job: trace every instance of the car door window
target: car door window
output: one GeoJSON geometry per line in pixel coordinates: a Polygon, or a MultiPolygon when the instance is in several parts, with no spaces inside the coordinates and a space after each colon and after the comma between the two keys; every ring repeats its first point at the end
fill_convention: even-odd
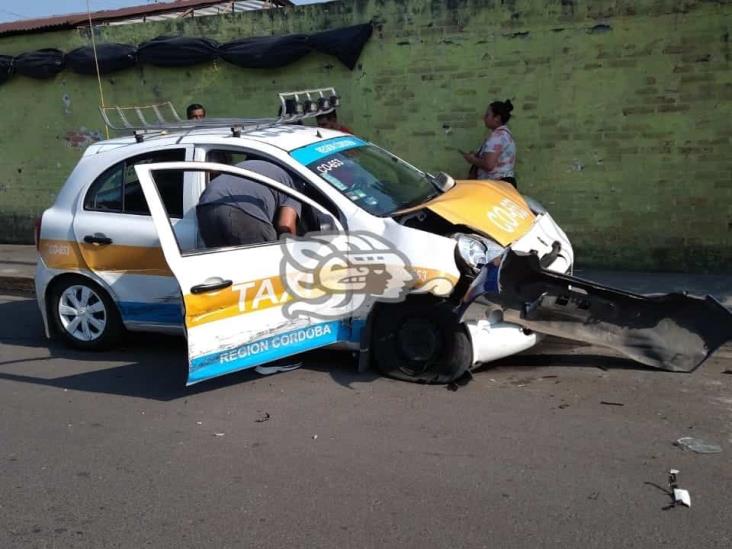
{"type": "Polygon", "coordinates": [[[118,212],[122,211],[123,207],[122,193],[124,177],[124,163],[120,163],[105,171],[93,184],[85,199],[85,209],[92,210],[113,211],[118,212]]]}
{"type": "MultiPolygon", "coordinates": [[[[185,149],[174,149],[149,153],[127,159],[110,168],[97,178],[88,191],[84,205],[84,209],[142,215],[150,215],[134,166],[140,164],[179,161],[185,161],[185,149]]],[[[156,181],[157,188],[163,202],[170,216],[176,218],[183,218],[183,195],[182,174],[178,172],[160,173],[156,181]]]]}
{"type": "Polygon", "coordinates": [[[240,150],[216,149],[207,151],[206,157],[206,161],[230,165],[236,165],[242,161],[256,159],[263,159],[240,150]]]}

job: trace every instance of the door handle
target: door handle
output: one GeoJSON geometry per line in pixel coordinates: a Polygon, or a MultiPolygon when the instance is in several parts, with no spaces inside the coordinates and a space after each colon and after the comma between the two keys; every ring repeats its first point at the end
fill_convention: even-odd
{"type": "Polygon", "coordinates": [[[200,284],[193,286],[190,290],[192,294],[198,294],[220,290],[231,286],[234,283],[230,280],[220,280],[222,281],[200,284]]]}
{"type": "Polygon", "coordinates": [[[85,235],[83,239],[85,243],[94,244],[107,245],[112,244],[113,240],[102,233],[97,233],[93,235],[85,235]]]}

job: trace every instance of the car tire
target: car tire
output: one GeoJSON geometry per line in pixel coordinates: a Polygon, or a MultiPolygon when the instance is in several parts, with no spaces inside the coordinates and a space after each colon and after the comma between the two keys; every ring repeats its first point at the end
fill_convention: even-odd
{"type": "Polygon", "coordinates": [[[57,332],[68,346],[86,350],[103,350],[111,347],[118,342],[124,331],[117,307],[104,289],[87,278],[78,276],[64,278],[52,286],[49,295],[49,312],[57,332]]]}
{"type": "Polygon", "coordinates": [[[472,343],[465,327],[459,321],[453,309],[448,303],[430,298],[414,298],[404,303],[382,305],[375,311],[372,344],[374,366],[381,374],[397,379],[421,383],[442,384],[453,382],[465,374],[471,368],[473,355],[472,343]]]}

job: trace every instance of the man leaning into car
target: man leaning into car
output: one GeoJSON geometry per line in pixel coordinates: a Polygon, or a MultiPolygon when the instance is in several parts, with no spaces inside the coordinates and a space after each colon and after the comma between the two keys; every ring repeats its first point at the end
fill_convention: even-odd
{"type": "MultiPolygon", "coordinates": [[[[274,241],[283,233],[296,234],[297,219],[301,212],[301,204],[289,195],[278,190],[247,178],[226,174],[222,174],[212,179],[201,196],[196,211],[199,230],[206,246],[210,248],[251,244],[274,241]]],[[[258,160],[249,160],[236,164],[241,168],[272,179],[290,188],[295,188],[292,179],[286,171],[278,166],[269,162],[258,160]]],[[[293,370],[302,366],[303,362],[300,354],[257,366],[255,370],[262,375],[266,375],[293,370]]]]}
{"type": "MultiPolygon", "coordinates": [[[[246,178],[228,174],[223,174],[212,179],[201,196],[196,209],[199,231],[207,248],[253,244],[278,240],[279,235],[286,233],[296,234],[297,219],[301,211],[301,204],[290,196],[276,189],[246,178]]],[[[258,160],[246,160],[236,166],[274,180],[290,188],[294,188],[292,179],[286,171],[278,166],[269,162],[258,160]]]]}

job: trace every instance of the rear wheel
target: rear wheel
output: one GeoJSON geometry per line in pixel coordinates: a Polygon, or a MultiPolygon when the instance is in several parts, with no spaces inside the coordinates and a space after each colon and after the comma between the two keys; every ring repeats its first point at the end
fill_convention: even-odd
{"type": "Polygon", "coordinates": [[[109,295],[99,286],[86,278],[74,276],[62,280],[53,286],[50,293],[49,310],[58,333],[71,346],[83,349],[99,350],[108,348],[118,341],[122,333],[122,324],[117,310],[109,295]]]}
{"type": "Polygon", "coordinates": [[[424,383],[449,383],[461,377],[472,365],[472,343],[465,328],[459,321],[449,304],[430,298],[421,298],[397,304],[383,305],[376,311],[373,330],[373,347],[375,367],[384,375],[403,380],[424,383]]]}

